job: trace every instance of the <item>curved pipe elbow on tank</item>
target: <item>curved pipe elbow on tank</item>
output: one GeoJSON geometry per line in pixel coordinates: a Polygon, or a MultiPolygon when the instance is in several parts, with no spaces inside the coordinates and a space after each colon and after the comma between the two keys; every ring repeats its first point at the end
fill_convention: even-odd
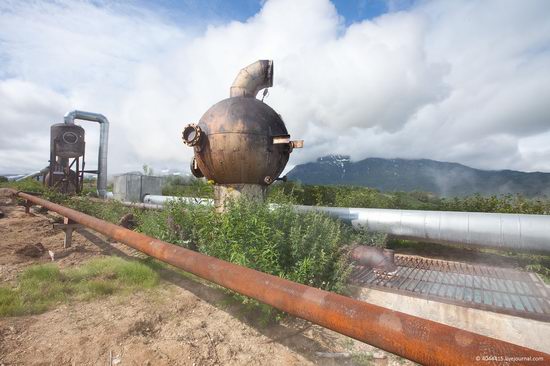
{"type": "Polygon", "coordinates": [[[98,167],[97,190],[98,196],[104,200],[107,196],[107,162],[108,148],[109,126],[109,121],[104,115],[85,111],[73,110],[75,111],[68,112],[64,117],[64,124],[74,124],[75,119],[85,120],[100,123],[100,139],[98,157],[98,167]]]}
{"type": "Polygon", "coordinates": [[[248,97],[255,98],[258,92],[262,89],[274,86],[273,85],[273,60],[259,60],[240,70],[230,89],[230,97],[248,97]]]}

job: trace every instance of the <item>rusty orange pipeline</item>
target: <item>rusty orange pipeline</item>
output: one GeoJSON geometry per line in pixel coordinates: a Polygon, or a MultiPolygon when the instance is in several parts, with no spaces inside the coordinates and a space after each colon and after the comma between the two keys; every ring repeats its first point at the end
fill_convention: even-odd
{"type": "Polygon", "coordinates": [[[467,365],[472,364],[491,365],[506,364],[506,359],[515,359],[514,365],[532,365],[550,363],[550,355],[510,343],[410,315],[333,293],[300,284],[199,253],[144,235],[104,221],[74,210],[28,194],[11,190],[13,194],[57,213],[162,261],[241,294],[252,298],[295,316],[424,365],[467,365]]]}

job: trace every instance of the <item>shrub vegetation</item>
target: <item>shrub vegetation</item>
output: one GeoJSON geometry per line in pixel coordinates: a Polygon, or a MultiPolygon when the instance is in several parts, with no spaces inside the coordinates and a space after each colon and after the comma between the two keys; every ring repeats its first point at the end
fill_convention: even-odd
{"type": "Polygon", "coordinates": [[[139,230],[144,233],[215,257],[294,281],[337,292],[343,291],[348,269],[344,261],[346,245],[360,240],[358,234],[339,222],[319,213],[298,214],[285,204],[271,209],[267,204],[241,200],[229,205],[227,212],[218,215],[211,207],[187,205],[181,202],[172,202],[161,212],[146,211],[141,214],[139,230]]]}
{"type": "MultiPolygon", "coordinates": [[[[227,211],[222,214],[215,213],[212,207],[188,205],[182,202],[172,202],[161,212],[146,211],[141,214],[139,230],[144,233],[224,260],[314,287],[341,293],[345,291],[345,284],[351,268],[346,259],[347,245],[359,241],[361,236],[340,222],[318,213],[298,214],[287,205],[283,205],[273,208],[267,204],[241,200],[230,204],[227,211]]],[[[281,313],[268,306],[260,305],[262,316],[259,321],[264,322],[278,318],[281,313]]],[[[235,295],[242,303],[257,307],[258,303],[246,297],[235,295]]]]}
{"type": "Polygon", "coordinates": [[[213,197],[213,186],[209,184],[203,179],[190,178],[178,176],[172,176],[168,177],[162,191],[162,195],[177,196],[182,196],[197,197],[208,198],[213,197]]]}

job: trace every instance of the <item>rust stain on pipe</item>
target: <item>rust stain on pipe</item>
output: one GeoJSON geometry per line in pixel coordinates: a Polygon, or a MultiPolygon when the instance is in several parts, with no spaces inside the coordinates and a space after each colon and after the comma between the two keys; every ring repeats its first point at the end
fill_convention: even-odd
{"type": "Polygon", "coordinates": [[[291,314],[392,353],[425,365],[455,365],[478,364],[487,365],[506,364],[505,359],[517,358],[513,365],[525,365],[544,364],[550,362],[550,355],[510,343],[402,313],[333,293],[310,287],[227,262],[146,236],[68,208],[28,194],[11,190],[13,194],[58,213],[92,229],[160,260],[222,286],[291,314]],[[533,362],[536,358],[540,362],[533,362]]]}

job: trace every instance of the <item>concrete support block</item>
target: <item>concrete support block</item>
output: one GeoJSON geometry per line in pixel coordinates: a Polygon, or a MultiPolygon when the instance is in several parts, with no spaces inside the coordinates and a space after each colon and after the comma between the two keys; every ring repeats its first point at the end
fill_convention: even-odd
{"type": "Polygon", "coordinates": [[[263,185],[251,184],[232,184],[228,185],[214,185],[214,201],[216,212],[224,212],[229,202],[243,198],[261,202],[265,201],[266,197],[267,187],[263,185]]]}

